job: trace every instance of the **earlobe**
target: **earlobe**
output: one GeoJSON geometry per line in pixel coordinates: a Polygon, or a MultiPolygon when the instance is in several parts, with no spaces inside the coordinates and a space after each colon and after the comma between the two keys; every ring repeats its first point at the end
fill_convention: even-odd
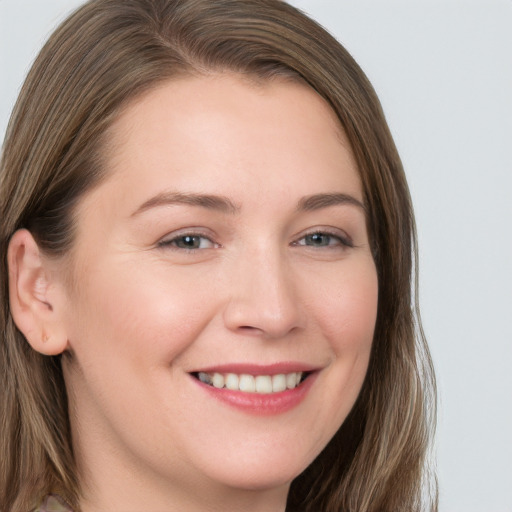
{"type": "Polygon", "coordinates": [[[31,346],[37,351],[47,355],[55,355],[66,351],[68,343],[63,321],[61,317],[62,312],[58,306],[59,301],[58,292],[51,280],[51,274],[36,242],[29,231],[23,229],[16,232],[10,240],[8,251],[9,285],[9,296],[11,313],[18,328],[24,335],[31,346]]]}

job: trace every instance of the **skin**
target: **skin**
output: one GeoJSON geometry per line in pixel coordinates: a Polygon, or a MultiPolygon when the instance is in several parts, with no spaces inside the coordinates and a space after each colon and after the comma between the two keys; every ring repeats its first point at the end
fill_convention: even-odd
{"type": "MultiPolygon", "coordinates": [[[[77,238],[69,259],[71,277],[58,270],[63,266],[43,259],[45,286],[38,287],[57,319],[31,328],[54,332],[72,357],[63,359],[76,456],[84,485],[83,512],[107,510],[199,511],[210,510],[284,511],[290,482],[309,465],[340,427],[357,398],[366,373],[376,319],[378,283],[367,232],[361,183],[350,147],[335,116],[324,100],[305,85],[277,80],[260,85],[231,73],[169,82],[132,103],[112,125],[107,179],[82,199],[77,212],[77,238]],[[215,400],[190,374],[200,368],[237,363],[270,364],[282,362],[308,363],[317,369],[313,383],[301,404],[281,414],[257,415],[215,400]],[[162,201],[163,193],[222,196],[223,205],[162,201]],[[352,200],[299,208],[309,196],[334,193],[347,195],[352,200]],[[183,249],[184,235],[194,235],[195,250],[183,249]]],[[[12,248],[11,267],[23,269],[23,254],[12,248]]],[[[31,246],[25,233],[17,244],[29,255],[31,246]]]]}

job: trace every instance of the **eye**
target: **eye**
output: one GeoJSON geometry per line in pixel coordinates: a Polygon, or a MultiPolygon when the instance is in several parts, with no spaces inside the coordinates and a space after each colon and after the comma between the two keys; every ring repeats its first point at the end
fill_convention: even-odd
{"type": "Polygon", "coordinates": [[[354,247],[352,242],[349,238],[340,235],[322,231],[318,231],[305,235],[294,244],[300,246],[307,246],[315,248],[322,248],[326,247],[333,248],[342,246],[349,247],[354,247]]]}
{"type": "Polygon", "coordinates": [[[190,234],[182,234],[169,239],[164,239],[158,243],[158,247],[170,247],[176,249],[189,250],[198,250],[215,248],[219,246],[207,237],[200,234],[190,234]]]}

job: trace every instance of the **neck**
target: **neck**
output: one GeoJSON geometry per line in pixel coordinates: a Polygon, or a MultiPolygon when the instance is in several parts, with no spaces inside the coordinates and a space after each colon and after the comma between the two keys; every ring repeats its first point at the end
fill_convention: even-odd
{"type": "Polygon", "coordinates": [[[160,482],[160,485],[153,481],[142,482],[139,477],[113,481],[111,474],[109,479],[104,475],[100,474],[94,482],[87,482],[84,488],[84,496],[80,504],[80,512],[103,512],[107,510],[121,510],[125,512],[137,512],[141,510],[150,510],[156,512],[181,512],[185,510],[189,512],[228,512],[232,511],[255,512],[285,512],[287,495],[289,486],[263,490],[233,489],[203,481],[176,485],[176,482],[160,482]]]}

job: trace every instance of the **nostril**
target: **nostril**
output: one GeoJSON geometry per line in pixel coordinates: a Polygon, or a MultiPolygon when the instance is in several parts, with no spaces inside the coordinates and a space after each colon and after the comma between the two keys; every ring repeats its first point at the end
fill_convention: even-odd
{"type": "Polygon", "coordinates": [[[275,293],[267,297],[262,290],[252,293],[246,293],[242,296],[233,297],[226,306],[223,312],[223,319],[226,327],[233,332],[248,336],[264,336],[270,338],[280,338],[287,335],[296,328],[302,327],[304,319],[299,310],[298,301],[283,302],[280,297],[274,297],[275,293]]]}
{"type": "Polygon", "coordinates": [[[238,327],[238,330],[249,334],[254,333],[259,333],[263,332],[262,329],[248,325],[243,325],[238,327]]]}

